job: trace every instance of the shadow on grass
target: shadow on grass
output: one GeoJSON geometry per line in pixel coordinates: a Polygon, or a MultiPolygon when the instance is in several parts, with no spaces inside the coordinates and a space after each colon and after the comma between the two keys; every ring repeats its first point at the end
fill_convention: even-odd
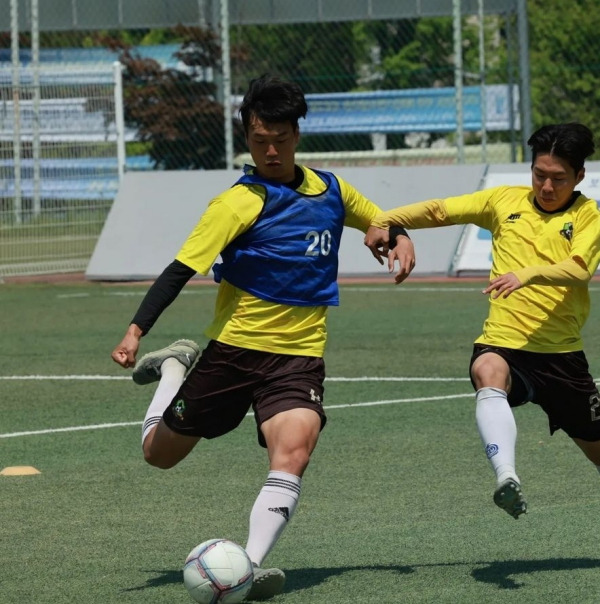
{"type": "MultiPolygon", "coordinates": [[[[330,577],[342,575],[347,572],[358,571],[390,571],[400,574],[409,574],[415,572],[413,568],[406,566],[370,565],[366,566],[319,568],[310,568],[286,570],[286,591],[295,591],[305,589],[320,584],[330,577]]],[[[122,590],[126,592],[133,592],[166,585],[183,583],[183,570],[145,570],[141,572],[157,575],[147,579],[143,585],[122,590]]]]}
{"type": "MultiPolygon", "coordinates": [[[[550,558],[540,560],[517,560],[473,563],[456,562],[408,566],[396,565],[373,565],[294,569],[286,570],[286,584],[285,591],[289,592],[300,591],[320,584],[332,577],[342,575],[348,572],[363,571],[388,571],[395,574],[406,575],[418,572],[418,568],[430,568],[454,566],[467,567],[477,565],[486,565],[472,570],[471,575],[476,581],[496,585],[502,589],[518,589],[524,585],[513,577],[521,575],[527,575],[535,572],[583,570],[600,568],[600,559],[584,558],[550,558]]],[[[142,572],[155,575],[149,578],[143,585],[122,590],[126,592],[133,592],[171,584],[179,584],[183,582],[183,575],[182,570],[146,570],[142,572]]]]}
{"type": "Polygon", "coordinates": [[[127,588],[122,590],[124,592],[133,592],[166,585],[183,583],[183,571],[180,569],[176,570],[143,570],[139,572],[156,575],[147,579],[144,584],[136,587],[127,588]]]}
{"type": "Polygon", "coordinates": [[[486,567],[473,570],[471,574],[475,580],[486,583],[494,584],[503,589],[519,589],[523,584],[512,578],[519,575],[526,575],[534,572],[583,570],[600,568],[600,559],[582,558],[549,558],[541,560],[521,560],[499,561],[488,563],[486,567]]]}
{"type": "Polygon", "coordinates": [[[388,571],[396,574],[405,575],[415,572],[414,568],[409,566],[393,565],[366,565],[362,566],[328,567],[322,568],[309,568],[286,570],[286,583],[285,590],[289,592],[293,591],[297,591],[315,586],[320,584],[332,577],[342,575],[348,572],[363,571],[388,571]]]}

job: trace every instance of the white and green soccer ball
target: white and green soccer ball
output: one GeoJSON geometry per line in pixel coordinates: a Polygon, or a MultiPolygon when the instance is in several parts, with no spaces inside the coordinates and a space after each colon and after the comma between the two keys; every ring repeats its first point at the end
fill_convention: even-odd
{"type": "Polygon", "coordinates": [[[186,559],[183,571],[184,584],[193,600],[201,604],[236,604],[242,602],[251,588],[253,579],[253,565],[246,552],[241,546],[229,540],[223,539],[211,539],[196,546],[189,554],[186,559]]]}

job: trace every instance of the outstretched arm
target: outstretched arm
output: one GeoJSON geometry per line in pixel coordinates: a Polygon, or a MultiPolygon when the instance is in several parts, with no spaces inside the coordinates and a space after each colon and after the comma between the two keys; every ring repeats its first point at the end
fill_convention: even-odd
{"type": "Polygon", "coordinates": [[[116,346],[111,355],[113,360],[124,368],[134,367],[141,337],[148,332],[162,313],[176,298],[184,286],[196,272],[181,262],[175,259],[161,274],[147,292],[121,342],[116,346]]]}

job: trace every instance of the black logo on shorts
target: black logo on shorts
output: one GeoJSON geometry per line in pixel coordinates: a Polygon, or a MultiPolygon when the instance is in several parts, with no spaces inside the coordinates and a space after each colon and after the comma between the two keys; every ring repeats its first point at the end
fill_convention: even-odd
{"type": "Polygon", "coordinates": [[[174,406],[173,409],[173,413],[179,420],[183,420],[184,419],[183,414],[185,410],[185,402],[182,400],[178,400],[174,406]]]}
{"type": "Polygon", "coordinates": [[[277,507],[275,508],[268,508],[268,510],[276,513],[281,515],[286,519],[284,520],[289,521],[289,516],[290,518],[289,512],[289,508],[287,507],[277,507]]]}

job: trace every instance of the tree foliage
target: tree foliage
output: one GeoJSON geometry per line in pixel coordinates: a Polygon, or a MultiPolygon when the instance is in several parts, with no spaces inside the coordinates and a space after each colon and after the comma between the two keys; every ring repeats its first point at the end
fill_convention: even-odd
{"type": "MultiPolygon", "coordinates": [[[[123,75],[124,89],[124,118],[127,125],[136,129],[138,140],[145,143],[156,168],[168,170],[179,169],[212,169],[225,167],[224,107],[217,100],[218,90],[214,75],[220,64],[221,50],[216,34],[206,29],[180,26],[175,30],[181,40],[181,47],[174,55],[184,65],[184,69],[164,68],[155,60],[143,57],[120,39],[106,37],[104,42],[109,48],[120,51],[120,60],[124,67],[123,75]]],[[[240,124],[233,120],[234,144],[239,150],[243,145],[243,132],[240,124]]]]}
{"type": "Polygon", "coordinates": [[[271,73],[294,81],[301,85],[305,93],[329,92],[354,89],[358,78],[358,59],[360,52],[355,36],[352,23],[315,23],[305,24],[301,23],[290,25],[247,26],[232,30],[232,43],[237,49],[237,56],[232,58],[232,66],[234,89],[239,93],[245,91],[249,79],[265,73],[271,73]]]}
{"type": "Polygon", "coordinates": [[[594,44],[600,30],[600,13],[597,0],[556,0],[550,3],[539,0],[528,0],[532,110],[534,127],[557,122],[580,121],[596,132],[600,132],[600,55],[598,51],[598,43],[594,44]]]}

